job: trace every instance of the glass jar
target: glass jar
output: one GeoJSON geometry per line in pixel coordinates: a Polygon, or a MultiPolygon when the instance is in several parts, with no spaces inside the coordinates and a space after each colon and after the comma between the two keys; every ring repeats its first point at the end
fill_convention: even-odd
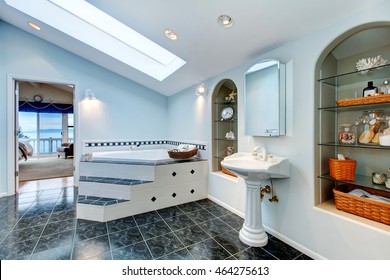
{"type": "Polygon", "coordinates": [[[375,110],[371,111],[364,111],[358,122],[358,139],[359,143],[363,144],[378,145],[379,143],[379,135],[378,133],[381,127],[385,125],[385,114],[383,110],[375,110]]]}
{"type": "Polygon", "coordinates": [[[385,126],[381,127],[378,133],[379,135],[379,144],[382,146],[390,146],[390,117],[387,117],[386,119],[387,123],[385,126]]]}
{"type": "Polygon", "coordinates": [[[388,80],[384,80],[383,84],[379,87],[379,92],[385,94],[389,94],[390,92],[390,85],[388,80]]]}
{"type": "Polygon", "coordinates": [[[341,130],[339,133],[339,143],[342,144],[354,144],[356,140],[356,136],[354,132],[351,131],[351,124],[341,124],[340,126],[341,130]]]}

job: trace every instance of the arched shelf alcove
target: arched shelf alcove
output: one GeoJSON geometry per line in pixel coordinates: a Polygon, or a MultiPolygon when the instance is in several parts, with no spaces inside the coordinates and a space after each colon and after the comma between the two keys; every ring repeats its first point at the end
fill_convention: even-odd
{"type": "Polygon", "coordinates": [[[342,185],[348,184],[351,188],[374,189],[390,193],[390,189],[386,189],[384,185],[377,185],[372,183],[372,172],[386,173],[389,166],[390,147],[381,146],[373,140],[369,143],[364,143],[359,139],[362,134],[361,125],[356,122],[363,115],[365,111],[382,110],[390,115],[390,101],[377,104],[353,105],[339,106],[335,101],[340,100],[361,98],[363,90],[369,81],[373,81],[375,86],[379,88],[386,79],[390,81],[390,22],[377,22],[355,27],[336,38],[323,52],[317,61],[315,77],[315,107],[316,111],[315,118],[315,178],[315,205],[321,209],[353,219],[380,227],[382,225],[357,216],[344,213],[337,210],[333,190],[340,191],[342,185]],[[341,177],[330,176],[330,169],[327,158],[336,158],[339,153],[357,161],[354,181],[347,181],[341,177]],[[356,70],[356,64],[360,59],[374,57],[379,55],[388,60],[385,66],[366,73],[356,70]],[[340,143],[339,134],[341,124],[352,124],[352,131],[355,135],[355,142],[351,144],[340,143]]]}
{"type": "Polygon", "coordinates": [[[236,84],[231,79],[222,79],[216,86],[213,92],[212,99],[212,156],[213,154],[212,163],[212,172],[222,172],[226,174],[233,175],[225,169],[223,169],[220,163],[226,156],[237,151],[238,117],[238,107],[237,105],[238,97],[236,84]]]}

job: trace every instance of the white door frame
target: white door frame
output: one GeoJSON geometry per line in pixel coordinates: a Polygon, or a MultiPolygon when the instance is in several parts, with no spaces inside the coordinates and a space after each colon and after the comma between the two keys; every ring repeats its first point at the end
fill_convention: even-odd
{"type": "Polygon", "coordinates": [[[17,158],[16,157],[16,134],[17,129],[15,124],[16,118],[15,119],[16,109],[16,100],[18,100],[18,94],[15,90],[15,81],[21,81],[36,82],[56,84],[63,84],[74,85],[73,94],[74,122],[74,143],[75,147],[74,152],[74,184],[78,186],[79,163],[76,159],[80,158],[80,150],[81,146],[79,140],[79,90],[78,82],[71,81],[52,79],[45,77],[21,76],[23,75],[7,74],[7,96],[6,100],[7,104],[7,122],[6,120],[7,125],[6,130],[7,134],[6,143],[6,156],[7,160],[6,169],[6,173],[7,195],[11,195],[15,194],[15,189],[18,185],[17,178],[15,175],[17,158]]]}

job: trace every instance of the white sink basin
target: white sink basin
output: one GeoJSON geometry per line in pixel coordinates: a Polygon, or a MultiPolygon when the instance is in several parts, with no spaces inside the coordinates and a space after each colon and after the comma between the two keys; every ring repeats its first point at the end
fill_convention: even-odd
{"type": "Polygon", "coordinates": [[[232,172],[245,179],[258,180],[262,180],[272,178],[285,178],[289,177],[289,163],[288,159],[281,157],[277,156],[273,156],[264,161],[260,159],[260,160],[254,158],[251,153],[237,153],[227,157],[221,162],[222,166],[232,172]]]}
{"type": "Polygon", "coordinates": [[[289,177],[289,161],[285,158],[277,156],[270,157],[265,161],[254,158],[251,153],[237,153],[227,157],[221,162],[222,166],[245,180],[246,186],[245,220],[242,228],[239,233],[239,237],[242,242],[251,246],[257,247],[261,247],[266,245],[268,241],[268,237],[264,230],[262,223],[262,219],[260,197],[260,191],[262,180],[273,178],[285,178],[289,177]]]}

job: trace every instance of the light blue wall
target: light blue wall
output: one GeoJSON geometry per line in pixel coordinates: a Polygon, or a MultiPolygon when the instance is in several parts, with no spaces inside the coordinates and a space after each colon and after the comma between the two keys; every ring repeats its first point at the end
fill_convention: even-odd
{"type": "MultiPolygon", "coordinates": [[[[169,98],[169,114],[170,134],[178,138],[188,138],[211,143],[211,127],[212,123],[211,112],[212,102],[211,97],[213,89],[219,81],[228,78],[236,83],[238,92],[239,120],[238,146],[240,151],[249,151],[258,144],[264,145],[270,153],[277,154],[288,158],[291,163],[290,179],[274,180],[275,191],[280,199],[279,203],[270,203],[265,199],[262,205],[264,225],[275,235],[314,257],[334,259],[390,259],[390,230],[385,226],[372,227],[367,223],[358,222],[325,212],[316,208],[314,200],[315,176],[315,125],[314,117],[316,112],[315,91],[316,64],[324,50],[337,38],[344,33],[359,26],[375,22],[390,22],[390,1],[383,1],[352,16],[347,17],[337,23],[317,32],[273,50],[253,60],[253,63],[263,59],[276,58],[287,64],[287,135],[277,138],[253,137],[244,135],[243,92],[243,75],[250,65],[242,65],[205,82],[211,91],[204,98],[204,108],[195,107],[197,98],[194,94],[194,88],[187,89],[174,96],[169,98]]],[[[244,212],[245,200],[245,187],[242,180],[235,181],[218,174],[211,173],[209,177],[209,195],[240,213],[244,212]]],[[[265,105],[259,103],[259,108],[265,105]]]]}
{"type": "Polygon", "coordinates": [[[6,159],[6,149],[13,143],[6,143],[6,84],[7,74],[41,78],[52,80],[71,81],[77,83],[81,93],[88,88],[93,90],[98,100],[92,102],[80,101],[79,140],[102,139],[132,139],[136,140],[151,139],[166,139],[168,135],[168,104],[167,97],[123,77],[115,74],[103,68],[8,24],[0,21],[0,60],[1,64],[0,71],[0,125],[1,129],[0,140],[1,147],[0,154],[0,193],[4,193],[6,189],[5,181],[6,159]]]}
{"type": "MultiPolygon", "coordinates": [[[[6,101],[4,95],[5,90],[6,86],[6,77],[3,66],[3,48],[4,36],[1,27],[0,28],[0,85],[0,89],[2,89],[0,92],[0,98],[2,106],[0,110],[0,147],[7,147],[6,146],[6,101]]],[[[0,151],[0,176],[1,180],[0,185],[0,195],[6,190],[5,182],[6,174],[6,162],[5,158],[6,154],[6,149],[2,148],[0,151]]],[[[0,20],[0,26],[2,23],[0,20]]]]}

